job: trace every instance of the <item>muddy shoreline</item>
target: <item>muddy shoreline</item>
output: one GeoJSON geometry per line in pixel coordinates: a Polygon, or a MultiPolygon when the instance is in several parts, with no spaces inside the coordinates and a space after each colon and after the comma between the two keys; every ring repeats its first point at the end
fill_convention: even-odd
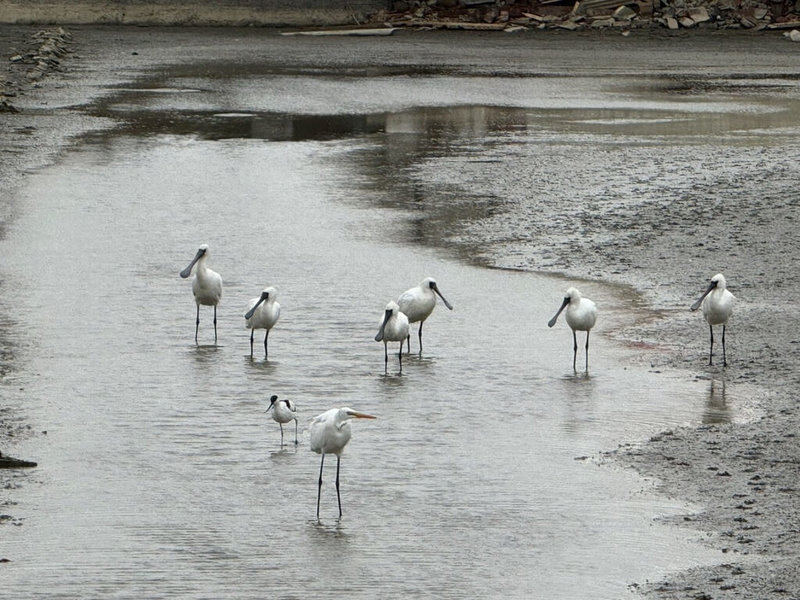
{"type": "MultiPolygon", "coordinates": [[[[625,445],[600,457],[659,480],[663,494],[706,507],[701,513],[678,518],[676,525],[690,528],[731,557],[724,565],[690,571],[660,582],[638,582],[631,589],[652,598],[800,598],[800,581],[796,569],[800,528],[797,482],[800,442],[796,433],[798,375],[794,368],[800,340],[795,333],[798,319],[790,303],[774,301],[800,292],[800,275],[784,266],[792,263],[800,247],[800,232],[795,225],[795,199],[787,182],[787,194],[756,205],[746,191],[699,209],[661,204],[636,213],[636,224],[629,213],[607,214],[597,218],[561,219],[553,235],[574,239],[579,226],[583,243],[563,246],[556,262],[549,255],[559,251],[558,245],[548,249],[548,255],[532,253],[520,267],[583,277],[588,273],[600,280],[635,286],[662,318],[619,332],[620,341],[658,348],[643,355],[654,370],[681,370],[724,389],[719,397],[724,401],[725,389],[744,387],[763,415],[749,423],[730,425],[711,424],[665,432],[642,445],[625,445]],[[722,269],[728,277],[730,289],[741,299],[728,332],[729,367],[706,367],[707,332],[700,316],[687,310],[710,276],[722,269]],[[709,263],[721,245],[735,248],[724,266],[709,263]],[[610,225],[625,227],[630,234],[608,243],[610,225]],[[612,271],[607,265],[626,265],[612,271]]],[[[9,63],[7,59],[34,45],[35,28],[0,27],[4,80],[11,81],[12,103],[22,111],[0,128],[6,140],[0,171],[5,186],[12,186],[30,170],[46,164],[78,131],[102,125],[70,110],[69,103],[57,100],[65,89],[62,72],[81,70],[85,55],[103,53],[104,48],[82,48],[80,33],[66,43],[68,52],[36,77],[28,77],[32,63],[9,63]]],[[[34,434],[25,424],[1,415],[0,450],[14,452],[11,437],[34,434]]],[[[795,167],[788,163],[774,166],[770,175],[794,182],[795,167]]],[[[9,207],[3,207],[0,216],[6,221],[9,207]]]]}

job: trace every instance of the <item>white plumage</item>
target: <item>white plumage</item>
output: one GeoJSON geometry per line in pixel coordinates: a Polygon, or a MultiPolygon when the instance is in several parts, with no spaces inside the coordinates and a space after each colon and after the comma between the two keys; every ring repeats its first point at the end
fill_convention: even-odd
{"type": "Polygon", "coordinates": [[[295,405],[290,399],[279,400],[277,395],[272,395],[270,399],[270,405],[267,409],[266,413],[273,409],[272,414],[273,420],[279,424],[281,433],[281,445],[283,445],[283,424],[295,421],[295,444],[298,444],[298,422],[295,405]]]}
{"type": "Polygon", "coordinates": [[[195,274],[192,280],[192,289],[197,307],[195,340],[197,344],[200,318],[199,317],[200,305],[214,306],[214,315],[213,319],[216,344],[217,340],[217,306],[222,296],[223,285],[221,276],[206,266],[206,262],[209,254],[207,244],[203,244],[199,248],[195,256],[186,268],[179,274],[183,278],[188,278],[194,269],[195,274]]]}
{"type": "Polygon", "coordinates": [[[594,302],[581,296],[580,292],[574,287],[567,288],[567,290],[562,304],[555,315],[548,323],[549,328],[554,326],[560,313],[566,308],[565,318],[569,327],[572,329],[574,346],[573,361],[573,370],[576,370],[576,361],[578,345],[577,340],[576,331],[586,331],[585,356],[585,367],[588,372],[588,359],[589,337],[590,331],[596,323],[597,313],[597,308],[594,302]]]}
{"type": "MultiPolygon", "coordinates": [[[[409,323],[420,323],[418,332],[420,352],[422,352],[422,330],[424,322],[432,313],[436,305],[436,296],[438,295],[449,310],[453,309],[452,305],[446,300],[439,289],[436,280],[428,276],[416,286],[407,290],[400,295],[397,302],[401,312],[407,316],[409,323]]],[[[410,333],[408,336],[408,350],[410,354],[410,333]]]]}
{"type": "Polygon", "coordinates": [[[383,341],[385,349],[385,371],[388,370],[388,342],[400,342],[400,348],[398,353],[400,365],[400,372],[402,372],[402,346],[409,334],[409,321],[407,316],[401,312],[397,303],[390,301],[386,306],[379,330],[375,337],[375,341],[383,341]]]}
{"type": "Polygon", "coordinates": [[[250,340],[251,358],[253,355],[254,333],[256,329],[266,329],[264,343],[265,357],[268,357],[268,339],[270,331],[277,322],[280,316],[280,305],[277,301],[277,292],[275,288],[271,286],[264,289],[259,297],[251,299],[248,306],[248,310],[244,315],[246,322],[246,327],[251,330],[250,340]]]}
{"type": "Polygon", "coordinates": [[[339,511],[339,516],[342,517],[339,477],[341,454],[351,437],[350,419],[357,418],[376,419],[374,416],[354,410],[348,407],[331,409],[319,415],[312,420],[310,426],[310,444],[311,450],[321,455],[321,459],[318,486],[317,511],[317,519],[319,519],[319,512],[324,460],[326,454],[337,454],[336,488],[339,511]]]}
{"type": "Polygon", "coordinates": [[[725,336],[727,322],[732,313],[735,297],[726,287],[726,280],[722,274],[718,273],[711,280],[708,286],[701,296],[689,307],[692,312],[702,305],[702,313],[709,326],[710,337],[709,365],[713,365],[713,348],[714,340],[713,325],[722,325],[723,366],[727,365],[726,357],[725,336]]]}

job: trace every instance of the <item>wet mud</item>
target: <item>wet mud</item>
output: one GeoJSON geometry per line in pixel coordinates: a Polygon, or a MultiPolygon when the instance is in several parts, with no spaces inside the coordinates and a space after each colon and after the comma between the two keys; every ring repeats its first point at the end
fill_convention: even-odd
{"type": "MultiPolygon", "coordinates": [[[[723,565],[684,572],[665,581],[632,583],[631,590],[651,598],[763,599],[800,597],[800,585],[796,568],[800,527],[797,480],[800,446],[797,435],[798,345],[798,316],[790,299],[800,292],[800,276],[792,269],[798,249],[796,182],[799,174],[794,152],[783,161],[770,160],[756,173],[737,173],[703,191],[701,203],[697,193],[687,190],[684,202],[652,202],[635,207],[613,203],[582,209],[567,204],[559,216],[551,207],[535,225],[556,243],[546,243],[546,251],[525,253],[525,259],[504,266],[551,272],[630,285],[658,317],[619,330],[618,339],[633,346],[656,349],[640,354],[653,370],[680,370],[708,383],[710,399],[724,411],[726,396],[744,388],[759,416],[746,423],[716,423],[712,415],[704,426],[666,431],[641,444],[625,444],[600,459],[629,466],[659,481],[663,494],[705,507],[700,513],[674,518],[675,526],[686,527],[731,557],[723,565]],[[729,288],[740,300],[728,332],[728,367],[707,366],[707,326],[687,309],[715,272],[723,271],[729,279],[729,288]],[[767,179],[773,191],[768,195],[748,193],[767,179]]],[[[60,96],[57,72],[48,76],[52,83],[27,82],[18,90],[28,114],[12,130],[2,129],[7,139],[0,174],[11,186],[29,169],[48,161],[71,134],[86,127],[85,118],[47,104],[60,96]]],[[[0,28],[0,48],[16,48],[31,31],[24,28],[0,28]]],[[[31,435],[15,416],[7,419],[0,413],[4,446],[12,435],[31,435]]],[[[108,29],[108,47],[81,48],[69,61],[80,66],[83,54],[101,53],[115,46],[116,32],[108,29]]],[[[782,48],[772,39],[762,38],[764,47],[782,48]]],[[[691,52],[691,40],[683,39],[680,51],[691,52]]],[[[668,63],[660,53],[652,53],[654,63],[668,63]]],[[[102,45],[103,34],[93,33],[93,43],[102,45]]],[[[774,70],[784,76],[787,66],[775,64],[774,70]]],[[[697,52],[701,55],[708,47],[700,40],[697,52]]],[[[642,51],[636,60],[645,62],[649,51],[642,51]]],[[[91,77],[102,78],[108,73],[91,73],[91,77]]]]}

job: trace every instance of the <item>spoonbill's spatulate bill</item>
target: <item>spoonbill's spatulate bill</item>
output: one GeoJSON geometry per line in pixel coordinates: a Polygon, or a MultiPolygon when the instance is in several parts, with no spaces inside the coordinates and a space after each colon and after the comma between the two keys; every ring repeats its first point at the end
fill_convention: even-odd
{"type": "Polygon", "coordinates": [[[375,341],[383,341],[385,350],[385,372],[388,372],[388,342],[400,342],[399,357],[400,371],[402,374],[402,348],[403,342],[407,339],[409,330],[409,324],[407,316],[401,312],[397,303],[390,301],[386,306],[379,330],[375,337],[375,341]]]}
{"type": "Polygon", "coordinates": [[[310,425],[310,444],[311,450],[321,455],[320,469],[319,473],[317,506],[316,515],[319,520],[319,515],[324,459],[326,454],[337,454],[336,487],[340,518],[342,514],[340,488],[340,464],[341,454],[351,437],[350,419],[354,418],[375,419],[374,416],[354,410],[348,407],[330,409],[314,418],[310,425]]]}
{"type": "Polygon", "coordinates": [[[277,395],[272,395],[270,399],[270,405],[265,412],[269,412],[273,408],[272,415],[273,420],[279,424],[281,433],[281,446],[283,446],[284,433],[282,425],[293,420],[295,421],[295,445],[298,445],[298,422],[295,405],[292,401],[287,399],[283,400],[279,400],[277,395]]]}
{"type": "Polygon", "coordinates": [[[706,321],[709,325],[710,335],[709,365],[713,365],[713,348],[714,342],[713,325],[722,325],[723,366],[727,366],[725,339],[726,327],[728,320],[732,313],[735,297],[726,287],[726,280],[722,274],[718,273],[711,280],[703,294],[691,305],[690,310],[695,312],[702,304],[702,312],[706,321]]]}
{"type": "Polygon", "coordinates": [[[214,306],[214,314],[213,321],[214,325],[215,343],[217,342],[217,306],[222,296],[222,279],[220,275],[206,266],[206,262],[209,254],[207,244],[202,244],[189,264],[179,275],[183,278],[187,278],[191,275],[193,268],[195,273],[192,282],[192,289],[197,307],[195,340],[197,344],[200,319],[200,305],[214,306]]]}
{"type": "Polygon", "coordinates": [[[566,312],[565,316],[567,323],[572,330],[574,346],[573,361],[573,370],[576,370],[576,361],[578,345],[577,340],[576,331],[586,331],[585,358],[585,367],[588,372],[588,359],[589,337],[590,331],[595,324],[597,316],[597,309],[595,303],[588,299],[582,297],[579,291],[575,287],[571,287],[567,290],[562,304],[555,315],[548,323],[548,327],[554,326],[560,313],[566,308],[566,312]]]}
{"type": "MultiPolygon", "coordinates": [[[[419,352],[422,353],[422,330],[425,320],[431,315],[436,304],[436,296],[438,295],[444,304],[449,310],[453,309],[452,305],[446,300],[439,289],[435,279],[428,277],[421,282],[416,286],[407,290],[401,294],[397,302],[401,312],[407,316],[409,323],[414,323],[419,322],[419,352]]],[[[410,333],[408,336],[408,351],[410,354],[410,333]]]]}
{"type": "Polygon", "coordinates": [[[275,288],[271,286],[262,290],[261,294],[258,298],[254,298],[250,300],[248,311],[244,315],[246,322],[246,327],[251,330],[250,341],[251,358],[253,355],[254,333],[256,329],[266,329],[264,341],[265,358],[268,357],[268,339],[270,331],[277,322],[280,316],[280,305],[276,300],[277,292],[275,288]]]}

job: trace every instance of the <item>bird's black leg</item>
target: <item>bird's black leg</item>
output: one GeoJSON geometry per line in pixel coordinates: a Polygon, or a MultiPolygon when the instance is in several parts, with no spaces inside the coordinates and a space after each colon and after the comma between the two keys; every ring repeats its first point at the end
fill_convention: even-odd
{"type": "Polygon", "coordinates": [[[299,444],[298,443],[298,422],[296,418],[295,419],[295,430],[296,428],[295,435],[295,445],[299,444]]]}
{"type": "Polygon", "coordinates": [[[322,482],[323,482],[322,475],[323,471],[324,459],[325,454],[323,453],[321,456],[320,470],[319,474],[318,487],[317,510],[316,509],[317,520],[319,520],[319,515],[320,501],[322,482]]]}
{"type": "Polygon", "coordinates": [[[410,355],[410,332],[407,337],[407,346],[408,352],[410,355]]]}
{"type": "Polygon", "coordinates": [[[280,422],[279,425],[281,433],[281,448],[284,444],[284,434],[283,430],[282,425],[280,422]]]}
{"type": "Polygon", "coordinates": [[[336,481],[336,485],[337,497],[339,509],[339,516],[341,519],[342,513],[340,493],[339,477],[340,465],[340,456],[337,456],[337,464],[336,481]]]}
{"type": "Polygon", "coordinates": [[[419,351],[420,357],[422,354],[422,330],[424,322],[425,321],[420,321],[419,332],[418,331],[419,343],[419,351]]]}
{"type": "Polygon", "coordinates": [[[250,344],[251,352],[250,356],[253,357],[254,334],[254,329],[251,329],[250,344]]]}
{"type": "Polygon", "coordinates": [[[268,358],[268,342],[269,328],[268,330],[267,328],[266,333],[264,340],[265,358],[268,358]]]}
{"type": "Polygon", "coordinates": [[[713,326],[709,325],[710,333],[710,341],[709,362],[709,366],[713,365],[713,359],[712,361],[713,353],[713,347],[714,341],[713,330],[713,326]]]}
{"type": "Polygon", "coordinates": [[[400,373],[402,373],[402,340],[400,346],[400,351],[398,355],[399,359],[399,363],[400,373]]]}
{"type": "Polygon", "coordinates": [[[722,336],[723,358],[723,366],[727,366],[726,358],[725,337],[726,326],[727,325],[723,324],[722,336]]]}
{"type": "Polygon", "coordinates": [[[200,322],[199,313],[200,309],[199,308],[199,304],[197,304],[196,321],[196,326],[195,341],[197,345],[198,339],[199,324],[200,322]]]}
{"type": "Polygon", "coordinates": [[[576,331],[574,329],[573,332],[573,338],[574,346],[573,351],[574,349],[573,358],[573,370],[576,371],[576,359],[578,346],[577,341],[576,331]]]}
{"type": "Polygon", "coordinates": [[[589,339],[589,335],[590,331],[588,329],[587,332],[586,338],[585,353],[586,354],[585,361],[585,366],[587,373],[588,371],[588,357],[589,339]]]}
{"type": "Polygon", "coordinates": [[[213,319],[215,338],[215,345],[217,342],[217,308],[215,304],[214,306],[214,314],[213,319]]]}
{"type": "Polygon", "coordinates": [[[385,373],[389,372],[388,371],[388,344],[384,343],[385,349],[385,373]]]}

